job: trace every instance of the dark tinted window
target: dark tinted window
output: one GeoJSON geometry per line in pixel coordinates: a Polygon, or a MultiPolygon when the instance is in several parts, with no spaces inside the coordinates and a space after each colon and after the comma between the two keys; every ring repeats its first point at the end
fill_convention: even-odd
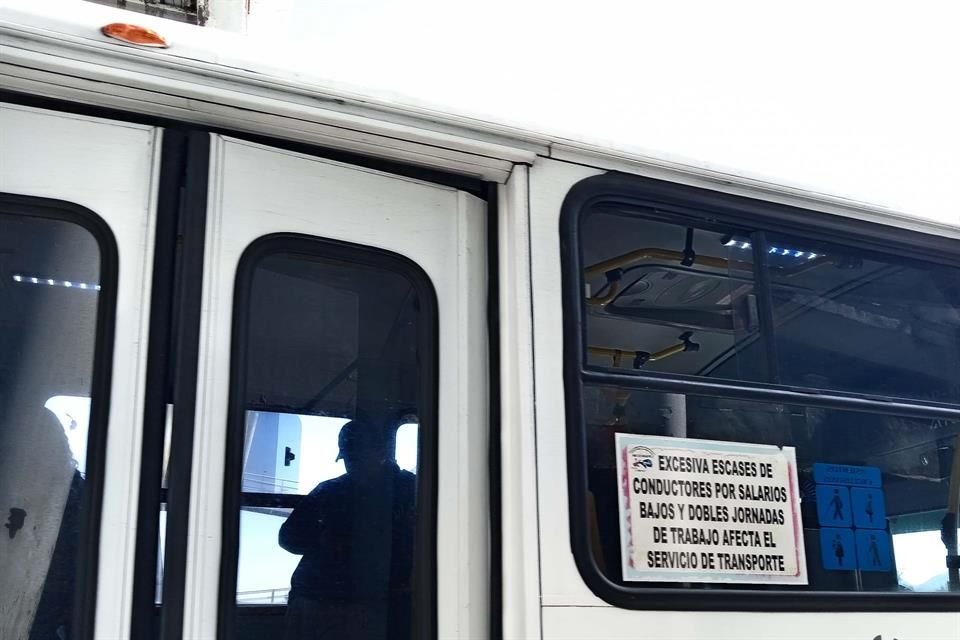
{"type": "Polygon", "coordinates": [[[796,447],[808,586],[790,589],[812,590],[935,592],[947,590],[947,574],[939,528],[947,507],[947,492],[960,421],[915,418],[778,403],[755,402],[731,398],[639,391],[628,388],[588,384],[584,389],[584,418],[587,426],[588,492],[596,511],[590,515],[598,544],[593,548],[599,565],[607,577],[621,584],[617,478],[614,439],[616,433],[659,435],[715,441],[767,444],[796,447]],[[814,474],[815,463],[875,467],[881,472],[885,507],[884,523],[876,510],[877,528],[892,538],[893,560],[888,571],[829,571],[823,567],[817,504],[831,501],[832,493],[817,490],[814,474]]]}
{"type": "MultiPolygon", "coordinates": [[[[585,451],[585,457],[572,456],[573,495],[572,536],[587,581],[610,599],[644,607],[638,588],[691,588],[730,594],[739,590],[934,593],[948,591],[947,547],[940,534],[956,527],[948,494],[960,430],[960,274],[949,243],[912,234],[894,234],[864,225],[862,243],[854,226],[846,239],[819,231],[816,214],[645,182],[645,187],[614,194],[585,186],[568,200],[565,218],[568,347],[566,358],[571,443],[585,451]],[[654,572],[634,571],[648,525],[632,506],[626,454],[614,442],[618,433],[638,448],[630,473],[661,460],[648,446],[724,449],[725,443],[774,446],[787,451],[798,485],[804,576],[765,584],[755,574],[740,584],[710,575],[681,582],[656,582],[675,557],[652,555],[654,572]],[[869,474],[869,485],[856,488],[823,469],[869,474]],[[619,590],[587,575],[596,569],[619,590]],[[910,238],[930,249],[911,248],[910,238]]],[[[650,549],[706,549],[701,534],[722,533],[734,520],[716,519],[692,524],[659,508],[660,493],[635,493],[654,496],[644,509],[667,522],[671,540],[650,535],[650,549]]],[[[722,503],[718,496],[700,496],[713,507],[722,503]]],[[[778,607],[797,603],[778,596],[778,607]]],[[[764,522],[744,529],[764,530],[764,522]]]]}
{"type": "Polygon", "coordinates": [[[960,402],[960,385],[956,385],[960,367],[960,269],[891,255],[864,252],[848,247],[774,236],[769,240],[769,267],[773,304],[780,379],[787,384],[954,403],[960,402]],[[791,251],[795,265],[792,271],[778,264],[784,252],[791,251]]]}
{"type": "Polygon", "coordinates": [[[101,283],[101,248],[91,232],[76,222],[32,215],[34,208],[26,199],[17,199],[16,204],[0,199],[0,334],[0,519],[4,524],[0,547],[0,638],[41,638],[74,637],[72,626],[78,603],[76,592],[79,580],[90,486],[97,472],[92,462],[102,443],[104,410],[101,406],[91,425],[91,395],[103,379],[94,368],[102,301],[107,285],[101,283]]]}
{"type": "Polygon", "coordinates": [[[421,443],[427,438],[435,385],[430,368],[434,349],[432,296],[419,272],[404,261],[367,250],[304,240],[275,240],[249,253],[241,272],[240,333],[236,362],[242,369],[242,420],[231,425],[243,439],[239,473],[239,535],[234,637],[253,638],[272,633],[290,638],[311,638],[320,627],[341,638],[410,638],[414,622],[414,560],[434,550],[417,545],[430,537],[417,527],[423,511],[432,508],[423,501],[425,474],[421,443]]]}
{"type": "Polygon", "coordinates": [[[763,267],[754,267],[755,232],[730,227],[672,223],[648,218],[654,213],[598,210],[584,216],[581,229],[586,297],[587,363],[598,367],[626,369],[725,378],[947,402],[960,402],[960,386],[955,383],[960,367],[960,268],[788,236],[768,235],[763,240],[763,267]],[[773,322],[760,333],[764,304],[753,282],[762,268],[773,322]]]}

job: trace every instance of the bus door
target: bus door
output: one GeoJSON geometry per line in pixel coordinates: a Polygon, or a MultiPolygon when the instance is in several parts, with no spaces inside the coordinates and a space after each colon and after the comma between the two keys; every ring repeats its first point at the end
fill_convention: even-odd
{"type": "Polygon", "coordinates": [[[154,127],[109,121],[2,103],[0,107],[0,524],[0,638],[94,638],[94,612],[99,598],[95,638],[126,638],[130,603],[139,452],[144,393],[157,179],[162,132],[154,127]]]}
{"type": "Polygon", "coordinates": [[[319,628],[337,638],[484,638],[488,617],[487,388],[485,209],[484,200],[456,189],[218,135],[208,137],[210,169],[197,175],[206,181],[206,225],[194,225],[194,237],[203,236],[203,259],[194,272],[186,265],[183,278],[196,278],[199,295],[193,425],[175,424],[168,474],[171,501],[190,493],[182,572],[173,567],[168,549],[165,593],[184,597],[182,638],[314,637],[319,628]]]}

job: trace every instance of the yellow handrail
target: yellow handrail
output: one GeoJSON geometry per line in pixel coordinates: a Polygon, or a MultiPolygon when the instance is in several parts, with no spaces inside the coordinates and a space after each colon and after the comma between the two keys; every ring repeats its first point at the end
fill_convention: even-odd
{"type": "MultiPolygon", "coordinates": [[[[597,263],[586,268],[584,274],[586,278],[592,278],[618,269],[622,269],[647,260],[654,259],[683,262],[685,254],[680,251],[651,247],[632,251],[597,263]]],[[[753,263],[710,256],[698,255],[694,259],[694,264],[721,269],[747,271],[752,271],[753,263]]],[[[609,280],[609,289],[605,294],[586,298],[587,304],[604,306],[614,300],[620,291],[619,280],[609,280]]],[[[816,257],[798,266],[785,268],[781,271],[787,277],[791,277],[805,272],[825,262],[825,257],[816,257]]]]}

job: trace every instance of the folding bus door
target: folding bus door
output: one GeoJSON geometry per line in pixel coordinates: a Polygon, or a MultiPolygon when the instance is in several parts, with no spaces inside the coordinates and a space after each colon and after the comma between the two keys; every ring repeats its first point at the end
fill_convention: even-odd
{"type": "Polygon", "coordinates": [[[488,579],[486,267],[484,201],[456,189],[213,134],[211,141],[197,376],[192,459],[173,452],[170,475],[191,473],[183,636],[190,638],[330,637],[335,638],[480,638],[486,635],[488,579]]]}
{"type": "Polygon", "coordinates": [[[2,103],[0,107],[0,523],[0,638],[120,638],[127,634],[135,540],[136,495],[143,402],[156,191],[161,133],[158,129],[2,103]]]}

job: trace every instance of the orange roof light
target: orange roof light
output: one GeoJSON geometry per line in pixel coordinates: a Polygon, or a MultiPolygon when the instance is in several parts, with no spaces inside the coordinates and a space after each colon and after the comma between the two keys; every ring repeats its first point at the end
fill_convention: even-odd
{"type": "Polygon", "coordinates": [[[117,39],[123,42],[136,45],[150,47],[167,48],[169,45],[165,39],[155,31],[151,29],[133,24],[123,23],[113,23],[103,26],[101,30],[105,36],[117,39]]]}

